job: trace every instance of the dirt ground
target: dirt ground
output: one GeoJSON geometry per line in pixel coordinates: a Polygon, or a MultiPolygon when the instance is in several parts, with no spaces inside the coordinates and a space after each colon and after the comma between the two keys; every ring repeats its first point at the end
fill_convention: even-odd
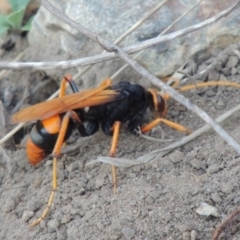
{"type": "MultiPolygon", "coordinates": [[[[81,138],[78,150],[62,156],[58,164],[58,190],[51,211],[41,223],[31,230],[27,225],[40,216],[46,205],[51,189],[52,175],[51,177],[52,164],[51,157],[36,167],[30,166],[26,158],[25,149],[10,150],[11,142],[5,148],[6,153],[10,160],[10,166],[6,165],[4,158],[0,154],[0,239],[140,239],[160,239],[164,240],[177,239],[189,240],[200,239],[210,239],[214,229],[225,217],[239,205],[240,199],[239,173],[240,167],[240,158],[237,153],[222,140],[215,132],[211,131],[167,155],[148,164],[129,168],[117,168],[118,183],[117,194],[113,195],[111,173],[110,166],[104,164],[84,165],[98,156],[107,156],[109,149],[111,138],[107,137],[100,131],[90,139],[81,138]],[[219,217],[208,217],[197,214],[196,210],[203,201],[218,208],[219,217]]],[[[27,98],[27,104],[32,104],[50,95],[57,87],[57,79],[51,81],[52,77],[46,76],[43,72],[31,74],[30,70],[11,72],[7,78],[0,81],[1,101],[9,85],[13,97],[6,108],[9,115],[21,98],[27,85],[31,91],[31,78],[35,81],[41,79],[50,81],[42,92],[38,92],[27,98]]],[[[206,89],[184,93],[189,99],[209,113],[211,117],[216,118],[234,106],[240,103],[239,94],[240,90],[228,87],[213,87],[206,89]]],[[[130,134],[123,127],[116,157],[133,159],[170,144],[153,142],[130,134]]],[[[240,82],[239,52],[233,52],[224,56],[206,79],[212,80],[223,79],[240,82]]],[[[198,129],[205,124],[202,120],[175,101],[169,100],[168,119],[182,124],[192,130],[198,129]]],[[[228,133],[240,142],[239,112],[223,124],[228,133]]],[[[149,135],[161,139],[163,131],[166,139],[178,139],[184,135],[161,125],[161,132],[158,128],[149,135]]],[[[238,218],[225,230],[220,239],[240,239],[238,218]]],[[[210,55],[206,54],[202,60],[195,60],[198,70],[206,67],[220,50],[218,49],[210,55]]],[[[12,59],[19,50],[17,45],[14,49],[8,52],[3,50],[2,59],[12,59]]],[[[15,137],[17,144],[28,129],[24,130],[15,137]]],[[[70,140],[70,146],[75,144],[75,134],[70,140]]],[[[60,77],[63,72],[58,72],[55,77],[60,77]]],[[[24,46],[26,40],[17,40],[22,41],[20,45],[24,46]]],[[[36,48],[33,53],[37,52],[36,48]]]]}

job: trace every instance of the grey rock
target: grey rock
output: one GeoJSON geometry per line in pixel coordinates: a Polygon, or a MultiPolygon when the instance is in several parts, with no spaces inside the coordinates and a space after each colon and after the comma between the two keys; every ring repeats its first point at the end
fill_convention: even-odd
{"type": "MultiPolygon", "coordinates": [[[[109,0],[95,0],[91,1],[81,0],[74,0],[70,1],[64,0],[52,0],[51,3],[67,15],[85,27],[105,38],[114,41],[134,24],[140,20],[149,10],[154,8],[160,2],[156,0],[146,1],[132,0],[124,4],[120,2],[114,4],[109,0]]],[[[222,25],[220,21],[207,27],[175,40],[161,43],[145,51],[137,60],[149,70],[149,71],[158,76],[166,76],[171,74],[182,65],[192,56],[201,49],[208,49],[213,41],[216,48],[228,46],[239,36],[238,26],[240,20],[234,17],[222,25]],[[220,23],[222,27],[218,27],[220,23]]],[[[54,42],[56,49],[59,45],[59,51],[63,50],[67,53],[73,56],[84,56],[98,53],[102,50],[100,46],[67,25],[49,13],[44,7],[40,7],[33,22],[28,38],[31,46],[37,45],[45,50],[48,42],[54,42]]],[[[179,16],[187,11],[189,7],[189,1],[183,0],[173,2],[169,1],[148,20],[133,32],[129,37],[124,40],[124,46],[129,46],[157,36],[179,16]],[[176,8],[176,11],[171,10],[176,8]]],[[[178,22],[178,29],[182,29],[193,24],[207,19],[213,8],[217,14],[236,2],[232,0],[227,2],[214,0],[207,3],[209,4],[199,4],[194,11],[188,14],[188,17],[178,22]],[[196,12],[201,12],[204,14],[196,14],[196,12]]],[[[232,67],[236,64],[234,59],[227,64],[232,67]]],[[[197,1],[191,1],[194,5],[197,1]]],[[[104,63],[102,66],[108,65],[104,63]]]]}

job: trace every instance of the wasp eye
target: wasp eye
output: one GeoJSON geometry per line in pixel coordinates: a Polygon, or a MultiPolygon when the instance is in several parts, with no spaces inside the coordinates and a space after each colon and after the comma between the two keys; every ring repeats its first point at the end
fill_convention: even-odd
{"type": "Polygon", "coordinates": [[[150,106],[149,106],[151,111],[153,111],[154,117],[165,117],[166,115],[166,110],[165,101],[163,97],[158,93],[154,90],[150,89],[149,90],[151,97],[150,106]]]}
{"type": "Polygon", "coordinates": [[[157,100],[155,104],[154,102],[155,106],[155,110],[160,114],[164,112],[165,110],[165,101],[161,95],[160,94],[156,94],[156,98],[157,100]]]}

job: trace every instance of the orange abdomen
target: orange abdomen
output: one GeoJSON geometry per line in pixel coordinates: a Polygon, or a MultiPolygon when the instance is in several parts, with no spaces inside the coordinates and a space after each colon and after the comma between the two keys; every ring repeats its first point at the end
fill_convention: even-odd
{"type": "Polygon", "coordinates": [[[35,165],[36,165],[44,159],[46,155],[45,150],[44,150],[37,146],[33,143],[30,136],[29,136],[27,141],[26,150],[28,159],[30,163],[30,164],[35,165]]]}

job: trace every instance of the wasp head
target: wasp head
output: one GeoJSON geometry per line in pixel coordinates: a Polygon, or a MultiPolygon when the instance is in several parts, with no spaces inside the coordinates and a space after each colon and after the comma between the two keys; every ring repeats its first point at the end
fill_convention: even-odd
{"type": "Polygon", "coordinates": [[[167,111],[165,101],[163,97],[161,96],[159,92],[154,89],[148,89],[148,91],[150,94],[150,102],[149,107],[150,109],[153,113],[154,118],[165,118],[167,113],[167,111]]]}

